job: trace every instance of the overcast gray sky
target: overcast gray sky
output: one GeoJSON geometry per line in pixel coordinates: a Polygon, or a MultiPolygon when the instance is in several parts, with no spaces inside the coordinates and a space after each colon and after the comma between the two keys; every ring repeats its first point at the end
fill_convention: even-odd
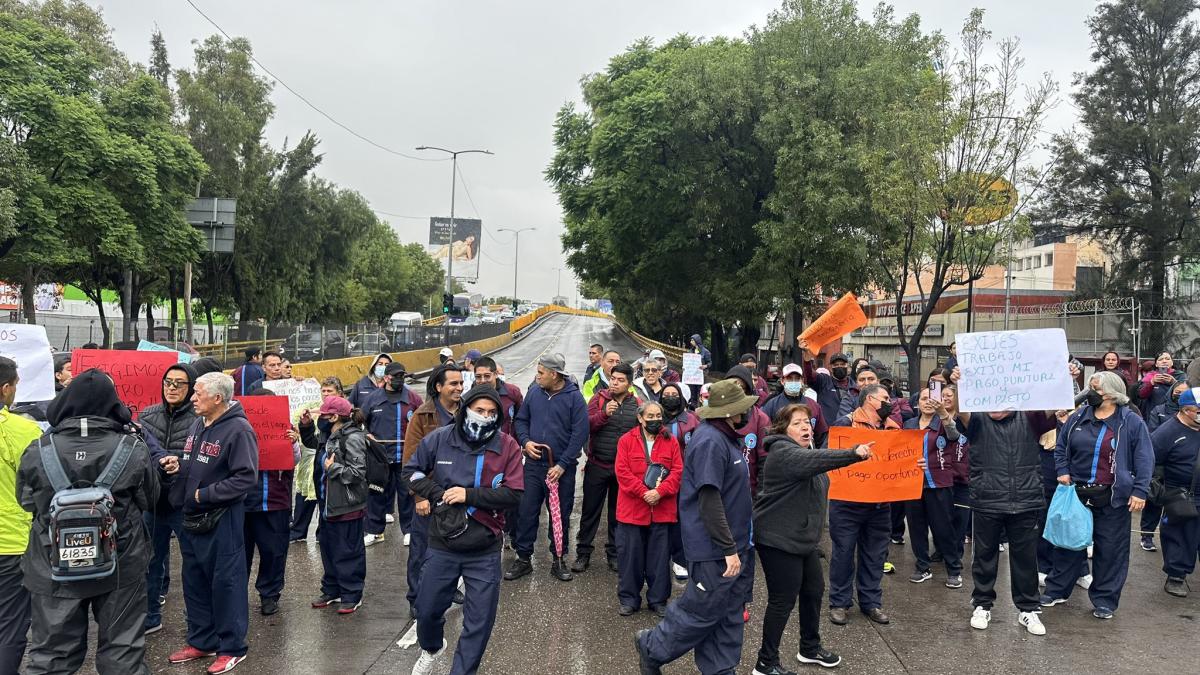
{"type": "MultiPolygon", "coordinates": [[[[580,76],[603,69],[609,58],[643,35],[661,41],[681,32],[707,37],[741,35],[751,24],[762,24],[779,3],[774,0],[512,0],[505,2],[449,0],[192,0],[230,34],[250,38],[257,57],[280,78],[344,124],[384,145],[406,151],[423,144],[459,149],[487,148],[496,156],[467,155],[459,163],[474,205],[460,186],[457,215],[484,219],[481,276],[474,289],[491,296],[512,293],[512,236],[496,229],[537,227],[522,236],[518,295],[547,302],[554,293],[562,260],[560,209],[541,173],[553,154],[552,122],[563,102],[578,99],[580,76]]],[[[429,216],[449,215],[450,163],[417,162],[385,153],[341,130],[277,85],[273,97],[277,114],[268,129],[268,142],[277,147],[312,128],[322,140],[320,175],[363,194],[375,209],[411,218],[384,215],[404,241],[427,242],[429,216]]],[[[1076,114],[1066,96],[1073,74],[1088,66],[1089,42],[1084,22],[1095,3],[1091,0],[896,0],[897,14],[917,13],[925,27],[956,35],[970,7],[982,6],[995,37],[1019,36],[1027,61],[1026,82],[1050,71],[1065,93],[1049,121],[1048,132],[1070,127],[1076,114]]],[[[147,61],[150,35],[156,24],[165,35],[173,68],[191,66],[193,42],[217,31],[183,0],[121,0],[104,3],[88,0],[102,8],[119,47],[135,61],[147,61]]],[[[564,268],[562,293],[574,299],[574,279],[564,268]]],[[[860,11],[868,13],[875,3],[865,2],[860,11]]]]}

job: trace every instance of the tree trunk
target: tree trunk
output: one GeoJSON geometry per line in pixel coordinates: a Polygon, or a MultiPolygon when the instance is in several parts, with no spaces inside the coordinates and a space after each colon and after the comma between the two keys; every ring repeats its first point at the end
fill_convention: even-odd
{"type": "Polygon", "coordinates": [[[213,310],[212,305],[204,304],[204,309],[207,321],[209,342],[211,344],[216,343],[215,334],[215,329],[213,315],[213,310]]]}
{"type": "MultiPolygon", "coordinates": [[[[170,305],[169,310],[169,323],[171,335],[170,338],[174,343],[178,336],[177,328],[178,322],[178,296],[176,286],[177,278],[175,272],[171,271],[168,276],[168,293],[170,305]]],[[[191,342],[190,335],[187,341],[191,342]]]]}
{"type": "MultiPolygon", "coordinates": [[[[1158,319],[1165,319],[1170,317],[1165,304],[1166,288],[1166,266],[1165,261],[1160,259],[1151,264],[1151,282],[1149,304],[1155,309],[1151,316],[1158,319]]],[[[1152,358],[1166,349],[1167,321],[1151,321],[1142,323],[1146,340],[1143,346],[1144,352],[1152,358]]]]}
{"type": "Polygon", "coordinates": [[[738,349],[739,355],[747,353],[755,354],[757,361],[758,344],[761,334],[760,326],[751,326],[743,324],[739,337],[739,344],[738,349]]]}
{"type": "Polygon", "coordinates": [[[709,320],[709,326],[711,333],[711,343],[708,347],[712,355],[712,370],[723,372],[728,369],[728,346],[724,326],[714,320],[709,320]]]}
{"type": "Polygon", "coordinates": [[[36,310],[35,297],[37,277],[36,271],[31,267],[27,267],[21,285],[21,297],[25,324],[36,324],[36,310]]]}
{"type": "Polygon", "coordinates": [[[146,340],[153,342],[154,340],[154,333],[155,321],[153,315],[153,305],[151,301],[147,301],[145,304],[146,323],[147,331],[146,340]]]}
{"type": "Polygon", "coordinates": [[[922,378],[922,360],[920,352],[920,335],[914,335],[913,339],[909,341],[905,348],[908,356],[908,365],[907,372],[909,393],[918,393],[924,386],[924,381],[922,378]]]}
{"type": "Polygon", "coordinates": [[[102,344],[103,348],[108,349],[112,347],[111,332],[106,316],[105,310],[102,299],[102,291],[97,291],[95,298],[88,294],[90,299],[96,304],[102,331],[102,344]]]}

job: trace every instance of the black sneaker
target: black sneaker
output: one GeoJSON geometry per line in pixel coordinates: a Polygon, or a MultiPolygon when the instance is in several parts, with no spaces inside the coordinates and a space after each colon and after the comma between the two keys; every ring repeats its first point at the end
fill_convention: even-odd
{"type": "Polygon", "coordinates": [[[891,544],[896,545],[904,545],[905,541],[903,536],[892,536],[890,539],[891,544]]]}
{"type": "Polygon", "coordinates": [[[637,612],[638,608],[632,606],[624,605],[620,605],[618,612],[620,616],[630,616],[637,612]]]}
{"type": "Polygon", "coordinates": [[[1165,592],[1173,596],[1182,598],[1188,596],[1190,589],[1185,579],[1182,578],[1168,577],[1164,586],[1165,592]]]}
{"type": "Polygon", "coordinates": [[[529,559],[525,558],[517,557],[510,565],[503,577],[507,580],[515,580],[529,574],[533,571],[533,567],[529,559]]]}
{"type": "Polygon", "coordinates": [[[311,607],[315,609],[320,609],[325,608],[333,604],[340,603],[340,597],[332,596],[328,594],[323,594],[311,603],[311,607]]]}
{"type": "Polygon", "coordinates": [[[809,654],[797,653],[797,660],[803,664],[813,664],[828,668],[833,668],[839,666],[841,662],[841,657],[823,648],[818,648],[816,651],[809,654]]]}
{"type": "Polygon", "coordinates": [[[635,649],[639,657],[639,675],[661,675],[661,667],[653,662],[646,651],[643,642],[645,638],[651,631],[648,629],[643,629],[636,632],[635,637],[635,649]]]}
{"type": "Polygon", "coordinates": [[[465,596],[461,590],[456,589],[452,597],[452,603],[458,605],[464,604],[465,600],[465,596]]]}
{"type": "Polygon", "coordinates": [[[570,568],[573,573],[582,573],[587,571],[590,565],[590,554],[577,554],[573,563],[572,563],[570,568]]]}
{"type": "Polygon", "coordinates": [[[261,602],[260,611],[261,615],[266,616],[270,616],[275,614],[279,611],[278,600],[277,598],[262,598],[261,602]]]}
{"type": "Polygon", "coordinates": [[[551,575],[561,581],[571,581],[573,577],[564,558],[556,557],[553,561],[551,569],[551,575]]]}
{"type": "Polygon", "coordinates": [[[793,671],[785,670],[781,665],[765,666],[759,664],[752,670],[752,675],[797,675],[793,671]]]}
{"type": "Polygon", "coordinates": [[[1155,544],[1154,537],[1152,536],[1142,536],[1140,542],[1141,549],[1148,552],[1154,552],[1158,550],[1155,544]]]}

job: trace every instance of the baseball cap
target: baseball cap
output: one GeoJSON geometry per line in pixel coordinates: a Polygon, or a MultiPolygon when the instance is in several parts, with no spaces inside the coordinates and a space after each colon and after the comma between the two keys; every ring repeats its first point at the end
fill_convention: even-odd
{"type": "Polygon", "coordinates": [[[798,365],[793,363],[789,363],[783,367],[782,372],[782,377],[786,377],[792,374],[797,374],[803,376],[803,372],[802,367],[798,365]]]}
{"type": "Polygon", "coordinates": [[[546,354],[539,359],[538,364],[544,368],[550,370],[566,377],[569,376],[565,363],[565,357],[560,353],[546,354]]]}
{"type": "Polygon", "coordinates": [[[1195,406],[1200,406],[1200,388],[1190,388],[1181,394],[1178,402],[1180,406],[1188,405],[1195,406]]]}
{"type": "Polygon", "coordinates": [[[479,359],[482,357],[482,353],[476,349],[470,349],[466,354],[466,358],[474,361],[479,359]]]}
{"type": "Polygon", "coordinates": [[[836,353],[830,358],[829,363],[840,361],[844,362],[848,364],[851,360],[848,354],[842,353],[836,353]]]}
{"type": "Polygon", "coordinates": [[[335,414],[339,416],[349,416],[352,411],[351,405],[346,398],[332,396],[325,399],[321,405],[318,414],[320,415],[335,414]]]}
{"type": "Polygon", "coordinates": [[[654,349],[649,351],[648,358],[653,359],[657,359],[666,360],[665,354],[660,350],[654,349]]]}
{"type": "Polygon", "coordinates": [[[443,347],[439,352],[439,356],[444,356],[448,358],[453,358],[454,355],[452,350],[448,347],[443,347]]]}
{"type": "Polygon", "coordinates": [[[385,375],[407,374],[407,369],[403,364],[397,361],[395,361],[388,364],[385,368],[385,375]]]}

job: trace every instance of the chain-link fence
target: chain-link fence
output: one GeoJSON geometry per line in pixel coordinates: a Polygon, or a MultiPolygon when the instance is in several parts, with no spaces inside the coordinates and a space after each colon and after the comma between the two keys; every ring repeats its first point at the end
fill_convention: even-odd
{"type": "Polygon", "coordinates": [[[1041,328],[1061,328],[1066,332],[1069,351],[1077,357],[1098,357],[1112,349],[1126,356],[1139,353],[1139,334],[1138,330],[1139,304],[1132,298],[1104,298],[1029,306],[1011,307],[1006,327],[1003,306],[978,306],[974,308],[973,329],[977,331],[1014,330],[1041,328]]]}

